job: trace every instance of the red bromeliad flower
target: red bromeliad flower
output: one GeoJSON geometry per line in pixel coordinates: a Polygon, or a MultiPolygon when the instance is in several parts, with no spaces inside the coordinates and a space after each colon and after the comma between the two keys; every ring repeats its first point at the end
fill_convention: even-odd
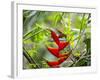
{"type": "Polygon", "coordinates": [[[65,47],[69,45],[69,42],[64,41],[60,41],[59,39],[59,35],[58,37],[57,35],[54,31],[50,30],[51,32],[51,36],[56,44],[58,45],[58,48],[48,47],[47,48],[50,53],[51,51],[51,55],[52,54],[58,58],[60,59],[57,61],[53,61],[51,62],[47,61],[48,65],[51,67],[59,67],[59,65],[63,62],[69,57],[70,53],[68,54],[64,53],[66,54],[62,54],[59,52],[65,48],[65,47]]]}
{"type": "Polygon", "coordinates": [[[57,68],[58,68],[61,63],[63,63],[67,58],[68,60],[69,55],[62,57],[60,57],[58,61],[50,61],[52,62],[47,61],[47,63],[50,67],[57,68]]]}

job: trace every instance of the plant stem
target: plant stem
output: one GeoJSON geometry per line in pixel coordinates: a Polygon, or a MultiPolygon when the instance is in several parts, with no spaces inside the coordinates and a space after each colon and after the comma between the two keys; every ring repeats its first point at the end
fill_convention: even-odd
{"type": "Polygon", "coordinates": [[[30,31],[26,33],[23,37],[23,39],[28,36],[32,31],[33,33],[33,29],[34,30],[38,27],[36,27],[34,28],[30,31]]]}
{"type": "Polygon", "coordinates": [[[32,59],[32,58],[28,53],[24,47],[23,46],[23,51],[24,49],[23,54],[29,62],[29,63],[34,64],[35,63],[37,68],[40,68],[35,61],[35,60],[32,59]]]}
{"type": "Polygon", "coordinates": [[[24,40],[24,41],[29,39],[35,35],[45,30],[41,30],[37,32],[33,35],[25,39],[24,40]]]}
{"type": "Polygon", "coordinates": [[[87,53],[85,53],[82,55],[81,56],[73,65],[74,67],[82,58],[89,57],[90,57],[90,55],[88,56],[83,56],[87,53]]]}

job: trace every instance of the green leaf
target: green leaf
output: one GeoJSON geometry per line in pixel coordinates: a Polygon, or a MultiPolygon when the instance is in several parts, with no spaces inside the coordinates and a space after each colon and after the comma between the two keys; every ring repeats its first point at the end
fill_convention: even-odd
{"type": "Polygon", "coordinates": [[[91,41],[89,37],[89,39],[85,39],[84,41],[86,45],[87,53],[87,55],[92,53],[90,52],[91,50],[91,41]]]}
{"type": "Polygon", "coordinates": [[[90,61],[88,59],[84,58],[80,60],[79,60],[75,66],[89,66],[90,61]]]}

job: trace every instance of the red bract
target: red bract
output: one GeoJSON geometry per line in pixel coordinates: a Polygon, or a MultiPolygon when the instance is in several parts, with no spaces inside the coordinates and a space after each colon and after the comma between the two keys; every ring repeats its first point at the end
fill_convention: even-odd
{"type": "Polygon", "coordinates": [[[70,55],[66,55],[68,56],[60,57],[58,61],[53,61],[51,62],[47,61],[47,63],[49,66],[55,68],[53,67],[58,68],[60,64],[66,60],[69,56],[70,55]]]}
{"type": "Polygon", "coordinates": [[[67,56],[65,57],[69,57],[69,52],[68,54],[64,53],[65,54],[59,54],[59,58],[67,56]]]}
{"type": "Polygon", "coordinates": [[[66,47],[69,43],[70,42],[63,41],[59,41],[59,36],[57,36],[57,34],[53,31],[51,31],[51,35],[54,41],[55,41],[59,48],[59,50],[61,50],[66,47]]]}
{"type": "Polygon", "coordinates": [[[57,48],[47,47],[47,48],[54,56],[59,57],[59,49],[57,48]]]}
{"type": "Polygon", "coordinates": [[[57,61],[53,61],[51,62],[47,62],[49,66],[54,68],[55,66],[55,68],[58,67],[59,67],[59,62],[57,61]]]}
{"type": "Polygon", "coordinates": [[[60,57],[59,61],[58,59],[60,65],[62,63],[70,56],[68,54],[67,56],[65,55],[64,57],[60,57]]]}
{"type": "Polygon", "coordinates": [[[58,58],[66,56],[70,55],[65,53],[66,54],[60,54],[59,52],[59,48],[47,47],[48,51],[52,53],[50,54],[52,54],[58,58]]]}
{"type": "Polygon", "coordinates": [[[61,50],[65,48],[65,47],[69,45],[69,42],[61,41],[58,46],[59,46],[59,50],[61,50]]]}
{"type": "Polygon", "coordinates": [[[64,56],[66,57],[62,57],[58,60],[60,65],[62,63],[69,57],[64,56]]]}
{"type": "Polygon", "coordinates": [[[58,45],[60,42],[58,37],[54,31],[51,31],[51,36],[56,43],[58,45]]]}
{"type": "MultiPolygon", "coordinates": [[[[69,54],[63,53],[65,54],[61,54],[60,51],[64,49],[65,47],[69,45],[69,42],[64,41],[60,41],[59,38],[60,37],[62,36],[58,36],[57,35],[54,31],[50,30],[51,32],[51,36],[56,44],[58,45],[58,48],[48,47],[47,48],[49,52],[58,58],[58,60],[57,61],[53,61],[51,62],[47,61],[47,63],[49,66],[54,68],[55,67],[60,67],[58,66],[62,63],[69,57],[70,53],[69,54]]],[[[61,35],[63,36],[65,35],[61,35]]]]}

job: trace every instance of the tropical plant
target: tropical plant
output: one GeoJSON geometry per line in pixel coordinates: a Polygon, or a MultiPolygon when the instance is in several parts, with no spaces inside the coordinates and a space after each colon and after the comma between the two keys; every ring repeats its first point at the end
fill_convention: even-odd
{"type": "Polygon", "coordinates": [[[90,66],[91,64],[91,25],[91,14],[89,13],[79,13],[65,12],[61,12],[43,11],[37,11],[27,10],[23,10],[23,68],[26,69],[30,69],[45,68],[64,67],[75,67],[86,66],[90,66]]]}

